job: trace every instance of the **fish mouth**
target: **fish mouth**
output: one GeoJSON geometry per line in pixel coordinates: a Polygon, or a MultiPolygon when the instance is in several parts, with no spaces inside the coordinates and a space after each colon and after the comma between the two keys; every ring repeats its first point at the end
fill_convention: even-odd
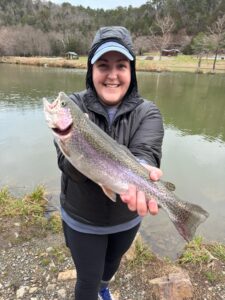
{"type": "Polygon", "coordinates": [[[53,132],[57,134],[59,136],[65,137],[66,136],[70,133],[72,129],[73,124],[72,122],[69,126],[64,129],[63,129],[56,127],[52,128],[53,132]]]}

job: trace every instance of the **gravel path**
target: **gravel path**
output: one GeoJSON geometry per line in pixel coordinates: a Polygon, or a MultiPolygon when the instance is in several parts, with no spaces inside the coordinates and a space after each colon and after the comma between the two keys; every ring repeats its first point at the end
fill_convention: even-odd
{"type": "Polygon", "coordinates": [[[32,300],[73,299],[73,293],[74,279],[64,281],[57,278],[60,273],[66,270],[71,270],[73,266],[70,256],[67,250],[64,246],[64,242],[61,235],[54,235],[43,239],[37,239],[17,245],[1,251],[0,260],[0,272],[1,276],[0,285],[0,300],[16,300],[14,299],[32,300]]]}
{"type": "MultiPolygon", "coordinates": [[[[69,250],[65,246],[62,234],[50,234],[46,237],[40,238],[34,238],[28,242],[19,242],[16,244],[6,246],[0,250],[0,300],[15,300],[19,299],[26,300],[74,300],[74,285],[76,276],[69,250]]],[[[141,262],[142,256],[139,257],[140,261],[132,268],[129,264],[129,255],[126,256],[121,264],[120,269],[111,285],[111,289],[114,295],[117,300],[153,300],[150,285],[150,280],[154,278],[177,272],[180,268],[177,264],[169,263],[164,260],[155,257],[149,260],[147,264],[141,262]]],[[[213,260],[210,265],[198,267],[193,265],[184,267],[189,274],[193,287],[194,296],[192,300],[225,300],[225,261],[213,260]],[[214,283],[212,276],[218,277],[214,283]],[[211,275],[211,282],[209,279],[211,275]]]]}

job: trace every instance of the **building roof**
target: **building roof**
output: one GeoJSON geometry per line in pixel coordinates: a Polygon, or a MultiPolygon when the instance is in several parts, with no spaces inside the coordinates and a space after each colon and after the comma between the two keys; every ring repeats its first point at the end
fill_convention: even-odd
{"type": "Polygon", "coordinates": [[[65,53],[67,54],[77,56],[78,54],[74,52],[69,51],[67,52],[65,53]]]}

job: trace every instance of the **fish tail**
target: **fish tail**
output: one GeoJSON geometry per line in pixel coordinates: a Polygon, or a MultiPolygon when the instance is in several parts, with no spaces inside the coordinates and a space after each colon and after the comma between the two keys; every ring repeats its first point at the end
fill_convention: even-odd
{"type": "Polygon", "coordinates": [[[185,240],[189,242],[191,240],[192,240],[199,225],[207,219],[209,215],[207,211],[206,211],[198,205],[187,202],[183,202],[179,200],[179,207],[177,207],[177,203],[170,203],[169,207],[167,207],[170,219],[171,219],[176,228],[180,234],[185,240]]]}

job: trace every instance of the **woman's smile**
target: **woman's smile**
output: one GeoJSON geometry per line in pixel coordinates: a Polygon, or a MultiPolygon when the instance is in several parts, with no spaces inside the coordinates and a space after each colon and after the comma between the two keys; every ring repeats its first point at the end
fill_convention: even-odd
{"type": "Polygon", "coordinates": [[[116,52],[111,51],[105,54],[99,58],[97,62],[93,66],[93,81],[95,89],[99,97],[102,102],[108,105],[116,105],[121,102],[128,90],[130,85],[131,79],[131,71],[130,62],[123,54],[116,52]]]}

